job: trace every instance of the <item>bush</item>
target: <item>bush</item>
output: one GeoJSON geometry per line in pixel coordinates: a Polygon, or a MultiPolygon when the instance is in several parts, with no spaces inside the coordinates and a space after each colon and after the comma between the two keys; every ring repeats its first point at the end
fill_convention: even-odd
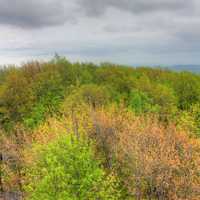
{"type": "Polygon", "coordinates": [[[28,170],[29,174],[30,182],[26,188],[29,194],[27,199],[32,200],[68,200],[75,200],[79,199],[83,200],[96,199],[119,199],[119,192],[115,189],[117,189],[117,184],[116,180],[114,176],[106,176],[104,170],[100,167],[100,163],[95,160],[91,146],[88,141],[82,138],[78,139],[72,135],[62,136],[55,141],[48,144],[47,147],[40,147],[36,149],[38,154],[36,164],[28,170]]]}

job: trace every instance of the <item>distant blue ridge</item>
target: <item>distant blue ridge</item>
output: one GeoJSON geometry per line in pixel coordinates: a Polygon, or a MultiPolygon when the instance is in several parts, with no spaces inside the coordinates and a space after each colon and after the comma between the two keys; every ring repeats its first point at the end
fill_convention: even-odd
{"type": "Polygon", "coordinates": [[[187,71],[195,73],[200,73],[200,65],[176,65],[167,67],[165,67],[171,70],[180,71],[187,71]]]}

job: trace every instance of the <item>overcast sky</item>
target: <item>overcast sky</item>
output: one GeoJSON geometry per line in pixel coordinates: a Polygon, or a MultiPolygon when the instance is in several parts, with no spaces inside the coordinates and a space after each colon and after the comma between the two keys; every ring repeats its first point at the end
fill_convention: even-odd
{"type": "Polygon", "coordinates": [[[21,63],[19,62],[35,59],[50,59],[56,52],[61,55],[65,56],[72,61],[88,61],[101,62],[106,61],[134,65],[161,65],[184,64],[200,64],[200,0],[0,0],[0,64],[11,63],[21,63]]]}

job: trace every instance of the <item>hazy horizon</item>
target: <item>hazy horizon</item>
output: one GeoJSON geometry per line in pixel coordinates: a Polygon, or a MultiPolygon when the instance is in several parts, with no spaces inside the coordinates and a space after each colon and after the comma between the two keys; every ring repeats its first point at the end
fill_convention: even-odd
{"type": "MultiPolygon", "coordinates": [[[[121,65],[133,67],[161,67],[165,68],[169,67],[190,67],[188,66],[195,67],[199,67],[200,70],[200,62],[199,64],[187,63],[182,64],[182,63],[167,64],[161,63],[163,64],[141,63],[133,63],[120,62],[116,62],[113,60],[97,60],[89,59],[71,58],[71,59],[65,55],[60,55],[59,53],[59,56],[63,57],[69,61],[73,63],[79,62],[82,63],[93,63],[98,65],[102,63],[109,63],[119,65],[121,65]]],[[[54,59],[55,54],[51,54],[53,55],[45,56],[35,56],[17,57],[10,58],[9,57],[8,62],[1,62],[1,59],[0,62],[0,68],[6,66],[10,66],[14,65],[17,66],[21,66],[24,64],[37,61],[42,62],[48,62],[54,59]],[[10,61],[14,60],[13,61],[13,62],[10,61]]]]}

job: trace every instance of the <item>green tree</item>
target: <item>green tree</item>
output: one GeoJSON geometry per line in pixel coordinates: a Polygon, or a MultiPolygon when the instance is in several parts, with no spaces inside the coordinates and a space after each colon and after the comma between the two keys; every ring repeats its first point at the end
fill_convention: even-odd
{"type": "Polygon", "coordinates": [[[154,112],[156,111],[158,106],[156,108],[156,105],[153,105],[153,100],[150,98],[144,93],[140,91],[135,90],[131,92],[129,98],[128,102],[128,106],[138,114],[141,114],[147,112],[154,112]]]}
{"type": "Polygon", "coordinates": [[[184,72],[182,73],[180,73],[175,80],[174,85],[174,87],[178,97],[178,105],[180,109],[190,109],[190,106],[200,101],[200,82],[199,77],[193,74],[184,72]]]}
{"type": "Polygon", "coordinates": [[[30,128],[33,128],[43,121],[44,121],[47,116],[51,116],[55,114],[58,110],[60,105],[64,98],[64,88],[62,84],[62,80],[60,75],[56,69],[51,65],[47,65],[48,68],[49,69],[38,74],[35,80],[33,87],[33,92],[36,99],[34,102],[34,104],[31,108],[29,115],[23,118],[23,121],[26,126],[30,128]]]}
{"type": "Polygon", "coordinates": [[[120,193],[117,189],[118,185],[114,176],[106,176],[105,173],[101,167],[99,162],[94,159],[94,155],[93,150],[91,146],[87,140],[82,138],[77,139],[74,135],[69,135],[67,136],[62,136],[57,140],[51,143],[46,147],[41,148],[37,153],[39,154],[35,165],[29,171],[29,176],[30,180],[29,184],[26,188],[29,194],[27,199],[32,200],[78,200],[76,199],[85,200],[92,200],[96,199],[105,200],[109,199],[114,200],[119,199],[120,193]]]}
{"type": "Polygon", "coordinates": [[[13,68],[8,74],[3,85],[0,89],[0,115],[1,119],[0,119],[4,128],[7,127],[12,127],[12,124],[20,122],[22,122],[24,117],[28,115],[30,112],[34,102],[34,96],[31,84],[28,81],[23,75],[20,70],[16,69],[13,68]]]}
{"type": "Polygon", "coordinates": [[[194,104],[191,108],[191,111],[189,112],[191,112],[193,117],[195,121],[196,129],[196,133],[199,138],[200,136],[200,103],[196,103],[198,104],[194,104]]]}
{"type": "Polygon", "coordinates": [[[159,84],[157,84],[153,89],[152,93],[153,103],[154,105],[158,105],[160,106],[160,110],[159,112],[161,119],[165,120],[168,119],[169,119],[169,117],[174,115],[176,113],[177,107],[176,109],[177,102],[177,98],[176,98],[174,90],[170,87],[165,85],[159,84]]]}

